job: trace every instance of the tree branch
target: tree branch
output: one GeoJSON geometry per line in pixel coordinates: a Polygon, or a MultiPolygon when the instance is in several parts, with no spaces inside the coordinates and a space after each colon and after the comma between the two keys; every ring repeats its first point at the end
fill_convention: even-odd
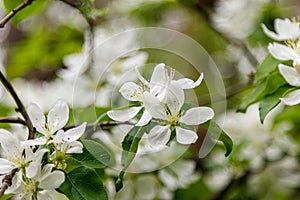
{"type": "Polygon", "coordinates": [[[22,119],[18,117],[14,118],[15,117],[0,117],[0,123],[13,123],[27,125],[26,122],[22,119]]]}
{"type": "MultiPolygon", "coordinates": [[[[103,122],[96,124],[88,124],[86,127],[86,131],[88,134],[93,133],[99,130],[107,129],[109,127],[119,125],[123,125],[125,124],[130,125],[134,125],[133,123],[127,122],[123,122],[107,121],[103,121],[103,122]]],[[[73,128],[77,126],[78,125],[73,125],[69,126],[66,126],[62,129],[65,131],[66,131],[73,128]]]]}
{"type": "Polygon", "coordinates": [[[36,131],[33,125],[25,108],[23,104],[16,93],[13,87],[5,77],[1,71],[0,72],[0,80],[7,90],[11,95],[17,105],[17,107],[16,111],[20,112],[24,119],[27,127],[28,127],[29,132],[28,139],[33,139],[36,131]]]}
{"type": "Polygon", "coordinates": [[[0,28],[4,28],[5,26],[12,17],[20,11],[32,3],[35,0],[25,0],[24,2],[19,5],[5,16],[1,19],[0,24],[0,28]]]}
{"type": "Polygon", "coordinates": [[[18,169],[17,168],[12,170],[11,170],[9,174],[5,175],[5,176],[2,181],[2,185],[0,189],[0,196],[1,198],[4,194],[4,193],[9,186],[11,186],[12,182],[12,178],[13,178],[18,169]]]}

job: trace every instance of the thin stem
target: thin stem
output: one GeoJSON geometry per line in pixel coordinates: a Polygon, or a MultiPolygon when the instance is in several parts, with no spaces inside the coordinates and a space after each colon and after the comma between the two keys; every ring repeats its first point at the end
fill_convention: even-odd
{"type": "Polygon", "coordinates": [[[14,118],[15,117],[0,117],[0,123],[13,123],[27,125],[26,122],[22,119],[18,117],[14,118]]]}
{"type": "Polygon", "coordinates": [[[5,77],[0,70],[0,80],[7,90],[11,95],[17,105],[17,107],[16,111],[20,112],[24,119],[26,123],[27,128],[28,126],[29,134],[28,139],[33,139],[36,131],[33,125],[25,108],[23,104],[16,93],[13,87],[5,77]]]}
{"type": "Polygon", "coordinates": [[[1,19],[0,24],[0,28],[4,28],[5,26],[13,16],[26,7],[31,4],[34,0],[25,0],[24,2],[19,5],[5,16],[1,19]]]}

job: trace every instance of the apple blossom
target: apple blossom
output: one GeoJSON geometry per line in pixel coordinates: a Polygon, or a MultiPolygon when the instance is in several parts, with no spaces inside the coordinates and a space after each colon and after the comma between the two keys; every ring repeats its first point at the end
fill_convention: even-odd
{"type": "Polygon", "coordinates": [[[149,134],[149,141],[154,147],[166,145],[169,140],[171,136],[171,130],[175,129],[176,133],[176,139],[178,143],[185,144],[189,144],[193,143],[197,140],[198,136],[194,131],[186,129],[181,127],[183,124],[188,125],[198,125],[203,123],[209,120],[214,116],[214,112],[211,108],[207,107],[198,107],[192,108],[186,111],[181,111],[184,101],[184,93],[178,82],[172,81],[169,87],[169,91],[170,90],[167,104],[168,108],[167,110],[162,103],[153,95],[148,92],[143,93],[145,101],[144,103],[146,108],[150,114],[154,119],[158,119],[163,121],[164,125],[158,125],[152,128],[149,134]]]}
{"type": "Polygon", "coordinates": [[[1,174],[5,174],[9,172],[14,169],[23,170],[25,171],[27,177],[31,177],[37,174],[38,166],[39,168],[43,155],[49,150],[45,149],[41,149],[35,152],[30,148],[28,147],[22,147],[21,143],[16,136],[11,133],[10,132],[3,129],[0,129],[0,141],[3,151],[3,155],[7,158],[0,158],[0,172],[1,174]]]}
{"type": "MultiPolygon", "coordinates": [[[[14,198],[18,199],[27,200],[31,200],[33,197],[38,200],[46,199],[49,200],[55,200],[59,199],[60,195],[55,189],[59,187],[64,181],[65,180],[65,176],[63,172],[58,170],[56,170],[52,171],[53,165],[49,164],[48,164],[43,167],[44,168],[39,167],[38,172],[35,176],[29,179],[26,179],[18,178],[19,181],[14,183],[12,187],[15,188],[12,192],[15,194],[19,194],[14,197],[14,198]]],[[[20,176],[20,172],[18,175],[20,176]]]]}
{"type": "Polygon", "coordinates": [[[66,102],[62,100],[58,100],[54,106],[49,112],[47,116],[47,121],[42,111],[39,106],[35,104],[31,104],[28,108],[28,112],[29,116],[32,121],[33,125],[36,129],[39,132],[44,135],[43,137],[34,139],[31,144],[32,145],[40,145],[45,144],[50,141],[55,133],[55,132],[59,130],[65,126],[69,118],[69,110],[68,106],[66,102]]]}
{"type": "Polygon", "coordinates": [[[272,56],[277,59],[280,60],[284,61],[293,60],[293,66],[297,69],[295,70],[300,71],[299,67],[300,53],[300,40],[299,42],[300,34],[300,26],[299,22],[295,21],[296,20],[292,21],[289,19],[281,19],[277,18],[274,22],[274,26],[275,30],[278,33],[275,33],[266,28],[267,27],[263,24],[262,23],[262,28],[266,35],[278,41],[284,41],[284,44],[282,44],[275,42],[273,44],[269,44],[268,49],[272,56]]]}
{"type": "Polygon", "coordinates": [[[287,18],[283,19],[277,18],[274,22],[274,28],[277,33],[275,33],[271,31],[263,24],[261,25],[264,32],[267,35],[271,38],[278,41],[291,40],[292,40],[296,39],[300,37],[300,31],[299,22],[291,21],[291,20],[287,18]]]}
{"type": "Polygon", "coordinates": [[[82,151],[83,145],[79,142],[75,140],[77,140],[83,135],[86,127],[86,123],[84,123],[79,126],[66,131],[66,132],[62,130],[59,130],[55,136],[54,134],[53,140],[49,141],[49,144],[53,144],[56,150],[59,150],[60,152],[67,153],[82,153],[82,151]]]}
{"type": "MultiPolygon", "coordinates": [[[[136,101],[141,102],[141,106],[137,106],[122,110],[112,110],[107,113],[110,118],[117,121],[127,121],[131,119],[137,115],[144,108],[144,93],[149,92],[155,96],[159,99],[159,101],[163,102],[167,101],[168,95],[168,89],[170,82],[176,80],[173,80],[175,72],[174,70],[166,71],[164,62],[156,65],[153,71],[150,81],[147,81],[139,72],[137,68],[136,69],[137,75],[139,79],[142,83],[142,87],[133,82],[128,82],[122,85],[119,91],[126,100],[132,101],[136,101]]],[[[201,74],[199,78],[195,82],[192,80],[187,78],[183,78],[176,81],[181,89],[191,89],[199,86],[203,79],[203,74],[201,74]]],[[[152,118],[147,109],[144,109],[143,115],[141,117],[136,126],[143,126],[147,124],[152,118]]]]}

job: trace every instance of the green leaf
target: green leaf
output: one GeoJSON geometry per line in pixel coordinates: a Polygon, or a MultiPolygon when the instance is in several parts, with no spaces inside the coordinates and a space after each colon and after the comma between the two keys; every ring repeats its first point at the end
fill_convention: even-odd
{"type": "Polygon", "coordinates": [[[128,157],[132,156],[129,154],[135,154],[138,148],[138,144],[141,139],[141,138],[144,133],[144,131],[141,131],[145,128],[136,126],[129,131],[125,137],[122,142],[122,146],[123,150],[122,153],[122,157],[121,162],[123,166],[126,166],[128,163],[129,162],[128,157]]]}
{"type": "Polygon", "coordinates": [[[289,86],[284,86],[280,88],[276,91],[276,92],[268,96],[261,101],[259,105],[259,111],[260,119],[261,123],[263,123],[265,118],[270,111],[280,103],[280,99],[278,99],[284,95],[282,94],[285,94],[287,90],[291,89],[291,87],[289,86]]]}
{"type": "MultiPolygon", "coordinates": [[[[24,8],[15,15],[12,19],[12,21],[16,24],[26,18],[37,14],[41,12],[46,6],[48,2],[48,0],[35,0],[29,5],[24,8]]],[[[8,13],[10,12],[22,3],[25,1],[23,0],[3,0],[6,13],[8,13]]]]}
{"type": "Polygon", "coordinates": [[[113,156],[107,148],[102,144],[98,142],[90,140],[82,139],[81,141],[84,147],[87,150],[86,155],[89,157],[85,158],[81,155],[77,155],[77,158],[81,159],[79,160],[83,165],[95,168],[101,168],[105,166],[105,165],[109,165],[110,166],[114,164],[113,156]],[[93,156],[97,161],[92,161],[93,157],[92,159],[93,156]]]}
{"type": "Polygon", "coordinates": [[[94,170],[85,167],[81,167],[74,170],[67,174],[66,173],[66,178],[65,182],[58,188],[71,200],[107,200],[108,198],[102,182],[94,170]]]}
{"type": "Polygon", "coordinates": [[[267,77],[266,81],[267,83],[266,88],[264,92],[264,96],[271,94],[272,94],[277,91],[280,87],[286,84],[288,84],[287,83],[280,73],[278,69],[277,69],[267,77]]]}
{"type": "Polygon", "coordinates": [[[247,108],[252,104],[257,102],[263,99],[267,96],[272,94],[278,90],[278,88],[282,87],[282,86],[287,84],[283,77],[281,75],[277,68],[274,72],[273,72],[266,78],[259,83],[256,84],[254,88],[252,93],[248,96],[247,95],[244,101],[240,106],[237,111],[240,112],[246,112],[247,108]]]}
{"type": "Polygon", "coordinates": [[[248,107],[252,104],[260,100],[263,96],[263,91],[265,91],[266,85],[267,85],[265,81],[264,83],[260,84],[256,87],[255,87],[250,95],[245,98],[243,102],[239,107],[237,110],[237,112],[241,112],[245,113],[248,107]]]}
{"type": "MultiPolygon", "coordinates": [[[[86,167],[93,168],[104,168],[106,163],[103,163],[97,159],[85,148],[83,148],[83,153],[79,154],[73,154],[72,157],[77,160],[80,164],[86,167]]],[[[106,150],[101,147],[96,147],[99,149],[97,149],[100,155],[102,155],[101,158],[103,161],[103,158],[109,158],[110,154],[106,152],[106,150]]]]}
{"type": "Polygon", "coordinates": [[[1,198],[0,196],[0,200],[5,200],[9,199],[15,195],[16,194],[4,194],[1,198]]]}
{"type": "Polygon", "coordinates": [[[123,168],[119,175],[118,179],[116,181],[116,190],[117,192],[122,189],[123,185],[123,179],[125,172],[129,166],[132,162],[136,154],[138,147],[140,141],[147,128],[146,127],[148,126],[141,127],[137,127],[135,126],[129,131],[122,142],[122,149],[123,147],[121,162],[123,166],[123,168]]]}
{"type": "Polygon", "coordinates": [[[254,84],[258,83],[258,82],[267,77],[274,71],[275,71],[278,65],[279,64],[283,62],[278,60],[277,60],[270,55],[268,55],[262,63],[257,66],[254,82],[254,84]]]}
{"type": "Polygon", "coordinates": [[[225,131],[221,129],[217,123],[211,120],[201,125],[208,130],[211,136],[217,140],[222,142],[224,144],[226,151],[225,155],[226,157],[229,156],[232,151],[233,146],[233,142],[232,140],[225,131]]]}
{"type": "Polygon", "coordinates": [[[72,157],[68,157],[66,160],[67,164],[67,168],[64,170],[67,174],[68,173],[79,167],[83,166],[82,165],[79,161],[72,157]]]}

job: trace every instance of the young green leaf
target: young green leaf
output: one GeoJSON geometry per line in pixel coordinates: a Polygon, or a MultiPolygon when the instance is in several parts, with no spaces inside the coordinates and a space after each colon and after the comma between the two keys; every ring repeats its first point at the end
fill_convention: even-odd
{"type": "Polygon", "coordinates": [[[74,170],[67,174],[66,173],[66,177],[65,182],[58,188],[71,200],[76,200],[80,199],[85,200],[107,200],[108,198],[106,192],[100,179],[94,170],[85,167],[81,167],[74,170]]]}
{"type": "Polygon", "coordinates": [[[263,82],[263,83],[258,85],[257,87],[253,88],[253,90],[251,94],[245,98],[243,102],[239,107],[237,111],[237,112],[241,112],[245,113],[248,107],[252,104],[260,100],[263,96],[263,90],[264,92],[267,84],[265,83],[267,82],[263,82]]]}
{"type": "Polygon", "coordinates": [[[211,136],[215,139],[222,142],[224,144],[226,151],[225,155],[226,157],[229,156],[232,151],[233,146],[233,142],[232,140],[225,131],[221,129],[217,123],[211,120],[201,125],[206,129],[207,129],[211,136]]]}
{"type": "Polygon", "coordinates": [[[106,162],[104,163],[97,159],[85,148],[83,148],[83,153],[79,154],[73,154],[72,157],[78,161],[81,165],[91,168],[103,168],[105,167],[107,163],[106,161],[108,161],[109,163],[110,156],[108,152],[106,152],[106,150],[100,147],[98,147],[100,148],[96,151],[100,153],[98,154],[101,155],[101,160],[106,162]]]}
{"type": "Polygon", "coordinates": [[[257,102],[263,99],[267,96],[272,94],[278,90],[282,86],[287,84],[286,82],[279,72],[278,68],[277,70],[276,68],[274,72],[273,72],[266,78],[259,83],[257,83],[254,87],[253,91],[250,95],[246,97],[244,101],[240,106],[237,111],[240,112],[246,112],[247,108],[252,104],[257,102]]]}
{"type": "Polygon", "coordinates": [[[78,155],[74,157],[79,159],[79,160],[83,165],[95,168],[101,168],[105,166],[103,165],[110,165],[110,166],[114,164],[113,156],[106,147],[102,144],[98,142],[90,140],[82,139],[81,141],[84,147],[87,150],[86,155],[89,157],[85,158],[83,157],[85,156],[78,155]],[[98,161],[94,161],[91,159],[94,159],[92,157],[98,161]],[[90,154],[89,156],[87,155],[90,154]]]}
{"type": "Polygon", "coordinates": [[[254,84],[256,84],[260,81],[264,79],[269,76],[272,72],[276,70],[277,67],[282,61],[277,60],[270,55],[266,57],[262,63],[257,66],[254,82],[254,84]]]}
{"type": "Polygon", "coordinates": [[[263,123],[265,118],[270,111],[280,103],[280,99],[279,98],[283,96],[286,92],[288,90],[292,87],[288,86],[284,86],[280,88],[279,88],[276,92],[268,96],[267,96],[260,102],[259,107],[259,111],[260,119],[261,123],[263,123]]]}
{"type": "Polygon", "coordinates": [[[129,166],[132,162],[136,154],[138,147],[140,141],[142,137],[146,130],[146,128],[147,126],[143,127],[133,127],[127,134],[122,142],[122,149],[123,147],[121,162],[123,166],[123,168],[119,175],[118,179],[116,181],[116,191],[118,191],[122,189],[123,185],[123,179],[125,172],[129,166]]]}

